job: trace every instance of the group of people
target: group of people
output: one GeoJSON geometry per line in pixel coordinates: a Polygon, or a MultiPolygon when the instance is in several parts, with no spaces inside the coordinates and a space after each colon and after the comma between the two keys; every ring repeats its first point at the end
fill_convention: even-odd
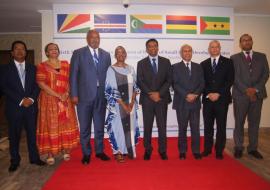
{"type": "Polygon", "coordinates": [[[258,159],[264,158],[258,151],[258,135],[263,99],[267,97],[265,85],[269,76],[269,68],[266,55],[252,50],[253,41],[251,35],[243,34],[240,38],[240,43],[241,52],[228,58],[221,55],[221,46],[218,40],[210,41],[208,49],[210,57],[199,64],[192,61],[192,47],[186,43],[181,47],[180,54],[182,61],[171,65],[170,60],[158,55],[159,45],[157,39],[149,39],[146,43],[146,51],[148,56],[138,62],[136,75],[134,68],[126,63],[127,52],[123,46],[116,47],[114,55],[116,62],[112,65],[110,54],[99,47],[100,41],[99,33],[95,30],[89,30],[86,38],[88,45],[73,52],[70,65],[67,61],[59,60],[59,46],[54,43],[49,43],[45,48],[47,60],[35,66],[25,61],[27,49],[25,44],[21,41],[13,42],[11,50],[13,59],[1,72],[1,89],[6,96],[6,113],[9,125],[9,133],[11,164],[8,171],[16,171],[20,163],[19,144],[22,126],[26,129],[30,163],[40,165],[47,164],[40,159],[39,155],[47,155],[46,163],[50,165],[54,164],[55,160],[54,156],[62,152],[64,160],[70,160],[70,150],[77,146],[80,141],[83,156],[81,162],[86,165],[91,162],[92,147],[90,142],[92,121],[94,125],[95,156],[105,162],[111,159],[104,151],[104,128],[106,128],[115,159],[121,163],[136,157],[136,146],[139,137],[138,118],[138,102],[142,107],[144,132],[143,137],[145,151],[143,160],[150,160],[153,149],[151,141],[154,118],[158,129],[158,151],[162,160],[168,160],[166,128],[168,104],[172,101],[170,90],[171,85],[174,90],[173,107],[176,111],[179,133],[178,143],[179,159],[186,160],[187,144],[187,129],[189,124],[191,131],[191,148],[194,158],[198,160],[211,154],[214,147],[216,159],[223,159],[223,152],[226,142],[226,124],[229,104],[233,101],[235,124],[234,135],[235,147],[234,158],[241,158],[243,153],[244,125],[247,116],[248,122],[249,144],[247,148],[248,154],[258,159]],[[200,120],[201,98],[204,126],[204,151],[200,153],[200,120]],[[214,126],[216,122],[216,139],[214,144],[214,126]],[[140,101],[135,99],[140,93],[140,101]],[[77,118],[75,107],[77,107],[77,118]]]}

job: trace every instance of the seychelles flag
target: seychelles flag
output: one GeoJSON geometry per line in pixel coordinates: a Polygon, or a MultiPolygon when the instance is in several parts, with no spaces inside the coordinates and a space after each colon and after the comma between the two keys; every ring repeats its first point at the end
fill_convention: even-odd
{"type": "Polygon", "coordinates": [[[162,16],[160,15],[130,15],[130,32],[133,33],[162,33],[162,16]]]}
{"type": "Polygon", "coordinates": [[[200,33],[202,34],[219,35],[230,35],[230,17],[216,17],[202,16],[204,17],[200,17],[200,33]]]}
{"type": "Polygon", "coordinates": [[[99,31],[101,33],[126,33],[126,15],[118,14],[95,14],[94,17],[94,24],[95,30],[99,31]]]}
{"type": "Polygon", "coordinates": [[[90,14],[57,14],[57,29],[58,33],[86,33],[90,28],[90,14]]]}

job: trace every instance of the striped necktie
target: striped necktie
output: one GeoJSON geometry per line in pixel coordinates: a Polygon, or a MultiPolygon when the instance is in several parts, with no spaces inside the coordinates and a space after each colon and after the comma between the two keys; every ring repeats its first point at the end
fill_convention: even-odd
{"type": "Polygon", "coordinates": [[[94,50],[94,55],[93,60],[94,58],[95,67],[98,68],[99,63],[99,59],[97,55],[95,48],[94,50]]]}
{"type": "Polygon", "coordinates": [[[212,67],[212,72],[215,73],[216,72],[217,62],[216,64],[216,59],[214,57],[212,67]]]}

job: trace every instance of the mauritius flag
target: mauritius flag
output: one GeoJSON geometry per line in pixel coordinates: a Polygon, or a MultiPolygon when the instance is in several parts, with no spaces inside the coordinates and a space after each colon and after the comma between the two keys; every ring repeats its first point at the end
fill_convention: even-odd
{"type": "Polygon", "coordinates": [[[200,33],[202,34],[225,35],[230,35],[230,17],[215,17],[203,16],[205,17],[200,17],[200,33]]]}
{"type": "Polygon", "coordinates": [[[197,32],[197,17],[195,16],[181,16],[171,15],[167,15],[166,18],[166,29],[167,33],[172,34],[196,34],[197,32]]]}
{"type": "Polygon", "coordinates": [[[130,15],[130,32],[133,33],[162,33],[162,16],[160,15],[130,15]]]}
{"type": "Polygon", "coordinates": [[[90,28],[90,14],[57,14],[57,31],[60,33],[86,33],[90,28]]]}
{"type": "Polygon", "coordinates": [[[94,17],[94,25],[95,29],[101,33],[126,33],[126,15],[118,14],[95,14],[94,17]]]}

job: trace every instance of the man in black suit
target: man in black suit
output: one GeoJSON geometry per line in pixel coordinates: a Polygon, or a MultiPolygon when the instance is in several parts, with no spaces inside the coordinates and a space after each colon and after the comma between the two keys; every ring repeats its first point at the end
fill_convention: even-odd
{"type": "Polygon", "coordinates": [[[252,50],[253,42],[252,37],[248,34],[243,34],[240,38],[240,47],[242,51],[232,56],[231,58],[233,62],[235,70],[235,79],[232,91],[235,122],[234,137],[235,147],[234,158],[241,158],[243,153],[244,147],[243,145],[244,141],[244,124],[247,117],[248,123],[248,131],[249,143],[247,149],[248,154],[252,156],[257,159],[263,159],[263,157],[258,150],[258,138],[260,121],[261,115],[261,111],[264,99],[267,98],[267,94],[265,85],[268,80],[269,76],[269,68],[267,59],[265,54],[258,52],[252,50]]]}
{"type": "Polygon", "coordinates": [[[207,59],[201,63],[204,72],[205,86],[202,102],[203,102],[204,133],[204,150],[201,156],[207,156],[211,154],[213,145],[214,125],[216,119],[216,144],[215,142],[216,159],[223,159],[223,151],[225,147],[226,141],[226,127],[228,107],[232,100],[230,89],[234,81],[234,70],[233,65],[231,60],[227,58],[220,55],[221,47],[219,41],[214,40],[209,43],[208,51],[211,57],[207,59]]]}
{"type": "Polygon", "coordinates": [[[201,103],[200,96],[204,88],[204,80],[203,71],[201,65],[191,61],[192,55],[192,47],[186,44],[181,47],[180,53],[183,60],[180,62],[173,65],[173,84],[174,92],[173,107],[176,111],[179,131],[178,144],[179,154],[179,158],[182,160],[186,159],[187,145],[187,128],[189,123],[191,130],[191,136],[192,142],[191,142],[193,157],[198,160],[201,159],[200,148],[200,113],[201,103]]]}
{"type": "Polygon", "coordinates": [[[19,154],[19,145],[21,133],[22,128],[24,127],[26,131],[29,156],[30,163],[38,165],[45,165],[45,163],[40,160],[36,144],[36,131],[37,101],[37,97],[39,93],[39,89],[36,83],[36,69],[34,65],[26,62],[25,60],[27,49],[25,43],[21,41],[16,41],[12,43],[12,48],[11,53],[13,58],[11,62],[4,67],[3,71],[3,75],[2,80],[3,91],[6,96],[6,108],[5,110],[9,127],[8,136],[9,134],[9,147],[11,159],[11,164],[8,171],[12,172],[16,171],[20,164],[21,158],[19,154]]]}
{"type": "Polygon", "coordinates": [[[146,49],[148,56],[138,62],[137,69],[137,83],[141,90],[140,99],[140,103],[142,106],[143,115],[144,133],[144,145],[145,149],[144,160],[150,160],[152,151],[153,149],[151,143],[152,132],[154,117],[156,117],[156,121],[158,130],[158,142],[159,148],[158,150],[162,160],[167,160],[167,138],[166,134],[167,112],[168,103],[172,102],[169,90],[172,81],[171,68],[171,64],[169,60],[165,58],[158,55],[158,41],[155,39],[149,39],[146,43],[146,49]]]}

